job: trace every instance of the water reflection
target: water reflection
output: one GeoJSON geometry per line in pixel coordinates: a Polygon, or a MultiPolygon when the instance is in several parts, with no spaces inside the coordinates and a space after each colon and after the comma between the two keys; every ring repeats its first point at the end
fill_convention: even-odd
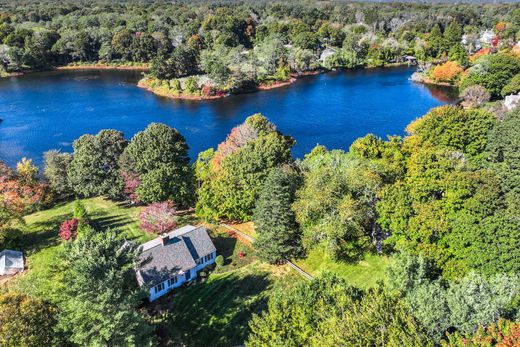
{"type": "Polygon", "coordinates": [[[163,122],[175,127],[184,134],[190,147],[190,154],[193,159],[201,151],[215,146],[224,139],[232,127],[240,123],[249,115],[260,112],[269,117],[282,132],[292,135],[298,141],[293,153],[300,158],[318,143],[331,147],[347,149],[356,138],[371,132],[383,137],[389,134],[402,134],[407,124],[433,107],[453,101],[456,97],[456,91],[415,84],[408,80],[414,69],[409,68],[338,71],[300,79],[290,86],[261,92],[238,95],[218,100],[204,101],[176,100],[160,97],[135,86],[142,73],[137,71],[64,71],[33,74],[21,77],[0,80],[0,118],[5,119],[0,125],[0,158],[13,165],[23,156],[33,157],[40,164],[43,151],[55,148],[70,152],[72,141],[85,133],[94,133],[107,128],[120,129],[129,138],[152,122],[163,122]]]}

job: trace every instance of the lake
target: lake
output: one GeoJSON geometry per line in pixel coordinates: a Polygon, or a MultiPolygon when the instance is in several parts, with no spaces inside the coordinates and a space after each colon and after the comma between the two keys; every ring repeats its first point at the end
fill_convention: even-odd
{"type": "Polygon", "coordinates": [[[174,100],[159,97],[136,86],[141,72],[129,71],[59,71],[40,73],[0,80],[0,142],[0,159],[12,165],[25,156],[41,165],[43,152],[51,149],[72,150],[71,143],[84,133],[96,134],[99,130],[108,128],[122,130],[128,139],[152,122],[161,122],[177,128],[186,138],[189,145],[191,158],[195,159],[198,153],[223,141],[231,129],[251,114],[262,113],[275,123],[281,132],[292,135],[297,141],[293,154],[300,158],[317,144],[346,150],[355,139],[370,133],[385,137],[387,135],[403,135],[405,126],[414,119],[426,113],[429,109],[453,101],[453,94],[445,89],[434,89],[413,83],[407,79],[415,69],[406,67],[401,68],[373,69],[335,72],[302,78],[290,86],[249,94],[237,95],[218,100],[198,101],[174,100]]]}

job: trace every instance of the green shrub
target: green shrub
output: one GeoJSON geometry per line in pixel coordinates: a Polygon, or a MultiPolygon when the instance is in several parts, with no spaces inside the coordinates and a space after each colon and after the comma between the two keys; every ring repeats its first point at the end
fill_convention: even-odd
{"type": "Polygon", "coordinates": [[[462,80],[460,86],[461,91],[472,85],[478,84],[484,86],[491,94],[495,99],[501,96],[502,89],[509,83],[514,76],[520,73],[520,58],[509,54],[493,54],[479,59],[477,64],[469,69],[469,75],[462,80]]]}
{"type": "Polygon", "coordinates": [[[87,218],[87,211],[85,207],[81,201],[79,200],[75,200],[73,207],[73,217],[79,220],[83,220],[87,218]]]}
{"type": "Polygon", "coordinates": [[[198,90],[198,86],[195,79],[192,77],[188,77],[186,80],[184,88],[187,93],[190,94],[195,94],[198,90]]]}
{"type": "Polygon", "coordinates": [[[215,262],[217,266],[218,267],[222,267],[224,264],[224,259],[222,255],[218,255],[215,260],[215,262]]]}
{"type": "Polygon", "coordinates": [[[516,75],[502,88],[501,95],[505,97],[506,96],[511,94],[515,94],[519,92],[520,92],[520,73],[516,75]]]}

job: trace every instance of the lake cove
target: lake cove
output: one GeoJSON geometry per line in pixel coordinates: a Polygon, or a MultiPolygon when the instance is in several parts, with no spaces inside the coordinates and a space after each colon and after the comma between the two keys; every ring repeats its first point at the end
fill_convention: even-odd
{"type": "Polygon", "coordinates": [[[242,122],[251,114],[262,113],[278,126],[279,130],[294,137],[297,142],[293,152],[296,157],[302,157],[317,144],[346,150],[355,139],[370,133],[384,137],[388,134],[403,135],[405,126],[412,120],[424,114],[431,108],[453,101],[455,96],[450,90],[416,84],[408,80],[414,69],[403,67],[334,72],[301,78],[289,86],[248,94],[236,95],[217,100],[198,101],[174,100],[160,97],[136,86],[142,74],[137,71],[86,70],[76,71],[57,71],[0,79],[0,142],[0,159],[12,166],[23,157],[31,157],[41,166],[43,152],[53,148],[72,152],[71,143],[84,133],[96,134],[101,129],[120,129],[128,139],[152,122],[161,122],[177,128],[187,139],[193,161],[198,153],[223,141],[231,129],[242,122]]]}

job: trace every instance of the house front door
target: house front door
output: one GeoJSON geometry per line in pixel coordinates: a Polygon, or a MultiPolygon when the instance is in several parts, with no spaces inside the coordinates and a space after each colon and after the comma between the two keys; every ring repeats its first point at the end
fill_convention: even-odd
{"type": "Polygon", "coordinates": [[[191,270],[189,270],[185,273],[185,277],[186,281],[189,281],[191,278],[191,270]]]}

